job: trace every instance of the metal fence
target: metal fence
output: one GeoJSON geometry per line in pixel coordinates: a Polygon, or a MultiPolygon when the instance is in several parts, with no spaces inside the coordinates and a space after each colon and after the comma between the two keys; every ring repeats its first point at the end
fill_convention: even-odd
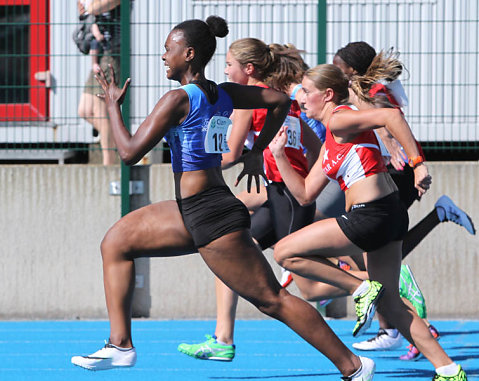
{"type": "Polygon", "coordinates": [[[458,0],[454,1],[442,0],[350,0],[346,1],[328,0],[327,22],[328,26],[327,43],[328,50],[327,59],[331,60],[335,50],[351,41],[365,40],[378,50],[393,47],[401,53],[400,57],[408,71],[402,78],[410,103],[405,112],[415,134],[429,153],[439,160],[454,160],[458,158],[471,158],[478,159],[479,143],[478,95],[479,87],[479,78],[477,69],[479,62],[479,3],[474,0],[458,0]]]}
{"type": "MultiPolygon", "coordinates": [[[[128,72],[132,79],[129,102],[123,107],[133,132],[166,91],[177,86],[166,79],[161,58],[164,40],[173,26],[185,19],[194,18],[204,19],[211,14],[223,15],[229,23],[230,33],[225,39],[219,39],[216,55],[208,67],[207,77],[219,82],[226,80],[223,71],[227,46],[238,37],[256,37],[268,42],[292,43],[305,51],[304,60],[312,66],[325,61],[330,62],[336,50],[350,41],[366,40],[378,50],[394,47],[400,52],[408,72],[402,79],[410,100],[410,106],[404,110],[416,135],[430,153],[443,160],[462,158],[477,158],[479,147],[478,95],[479,87],[477,69],[479,58],[479,6],[476,0],[327,0],[288,0],[280,2],[269,0],[122,0],[123,15],[120,22],[122,32],[121,57],[123,76],[128,72]]],[[[89,123],[78,116],[78,105],[91,64],[91,56],[80,54],[72,39],[72,33],[78,22],[77,0],[0,0],[0,160],[69,160],[92,161],[100,147],[89,123]]],[[[161,143],[150,160],[161,161],[164,147],[161,143]]]]}

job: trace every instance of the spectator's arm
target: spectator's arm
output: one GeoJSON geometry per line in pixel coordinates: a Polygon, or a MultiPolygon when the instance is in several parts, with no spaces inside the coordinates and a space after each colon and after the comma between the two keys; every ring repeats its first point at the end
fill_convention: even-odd
{"type": "Polygon", "coordinates": [[[121,0],[93,0],[87,9],[87,12],[94,15],[98,15],[105,12],[109,11],[121,4],[121,0]]]}
{"type": "Polygon", "coordinates": [[[97,41],[101,41],[105,38],[104,37],[100,30],[98,26],[98,24],[94,23],[91,26],[91,31],[94,37],[97,41]]]}

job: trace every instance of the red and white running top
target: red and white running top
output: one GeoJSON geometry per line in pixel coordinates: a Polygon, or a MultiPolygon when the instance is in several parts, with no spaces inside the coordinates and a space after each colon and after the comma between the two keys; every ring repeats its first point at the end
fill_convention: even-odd
{"type": "MultiPolygon", "coordinates": [[[[393,92],[385,85],[381,83],[376,83],[370,88],[369,95],[372,97],[379,95],[386,96],[389,102],[403,113],[403,112],[399,103],[396,99],[393,92]]],[[[425,161],[426,159],[422,147],[416,139],[416,144],[420,154],[425,161]]],[[[394,80],[395,86],[399,88],[398,92],[401,93],[405,93],[399,80],[394,80]]],[[[380,142],[384,157],[390,156],[390,154],[387,150],[385,146],[380,142]]],[[[406,106],[407,104],[407,98],[405,94],[403,96],[402,104],[404,101],[404,96],[406,100],[406,106]]],[[[389,162],[389,160],[386,161],[389,162]]]]}
{"type": "MultiPolygon", "coordinates": [[[[303,150],[303,131],[300,122],[301,109],[297,101],[293,101],[284,124],[288,124],[288,141],[285,150],[286,155],[292,167],[304,178],[309,172],[308,163],[303,150]]],[[[245,144],[250,150],[254,142],[259,135],[264,125],[267,113],[267,109],[253,109],[252,123],[245,144]]],[[[263,152],[265,172],[267,179],[274,182],[283,182],[283,181],[275,160],[268,146],[263,152]]],[[[256,86],[267,88],[266,85],[260,84],[256,86]]]]}
{"type": "MultiPolygon", "coordinates": [[[[325,149],[322,166],[324,172],[329,179],[337,182],[343,191],[348,189],[356,182],[371,175],[387,171],[376,136],[373,130],[365,131],[361,133],[351,142],[341,144],[336,142],[329,128],[329,122],[326,131],[325,149]]],[[[342,105],[335,108],[333,113],[341,109],[352,109],[348,106],[342,105]]]]}

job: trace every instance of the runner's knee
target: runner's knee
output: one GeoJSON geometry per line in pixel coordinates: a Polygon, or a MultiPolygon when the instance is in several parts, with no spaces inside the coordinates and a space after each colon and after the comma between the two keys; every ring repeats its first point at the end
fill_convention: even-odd
{"type": "Polygon", "coordinates": [[[258,310],[267,315],[274,318],[281,316],[282,305],[285,297],[286,297],[290,294],[284,288],[280,288],[277,293],[272,293],[267,296],[263,299],[257,303],[254,303],[258,310]]]}
{"type": "Polygon", "coordinates": [[[103,261],[111,260],[124,259],[129,251],[131,247],[130,245],[131,235],[123,231],[120,224],[116,224],[108,230],[103,239],[100,246],[103,261]]]}
{"type": "Polygon", "coordinates": [[[274,258],[275,260],[281,267],[286,268],[288,261],[291,257],[291,253],[287,245],[281,241],[276,244],[274,251],[274,258]]]}

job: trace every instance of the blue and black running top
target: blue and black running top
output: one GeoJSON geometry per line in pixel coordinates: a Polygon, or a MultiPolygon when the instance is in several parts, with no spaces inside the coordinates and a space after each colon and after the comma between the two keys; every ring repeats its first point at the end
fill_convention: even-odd
{"type": "Polygon", "coordinates": [[[221,165],[222,155],[219,153],[207,153],[205,150],[205,138],[209,121],[214,116],[221,116],[229,118],[233,110],[232,100],[225,90],[217,86],[218,94],[215,104],[210,104],[206,95],[196,84],[188,84],[181,87],[188,94],[190,107],[189,113],[183,123],[170,129],[164,137],[170,147],[173,173],[184,172],[207,169],[221,165]]]}

